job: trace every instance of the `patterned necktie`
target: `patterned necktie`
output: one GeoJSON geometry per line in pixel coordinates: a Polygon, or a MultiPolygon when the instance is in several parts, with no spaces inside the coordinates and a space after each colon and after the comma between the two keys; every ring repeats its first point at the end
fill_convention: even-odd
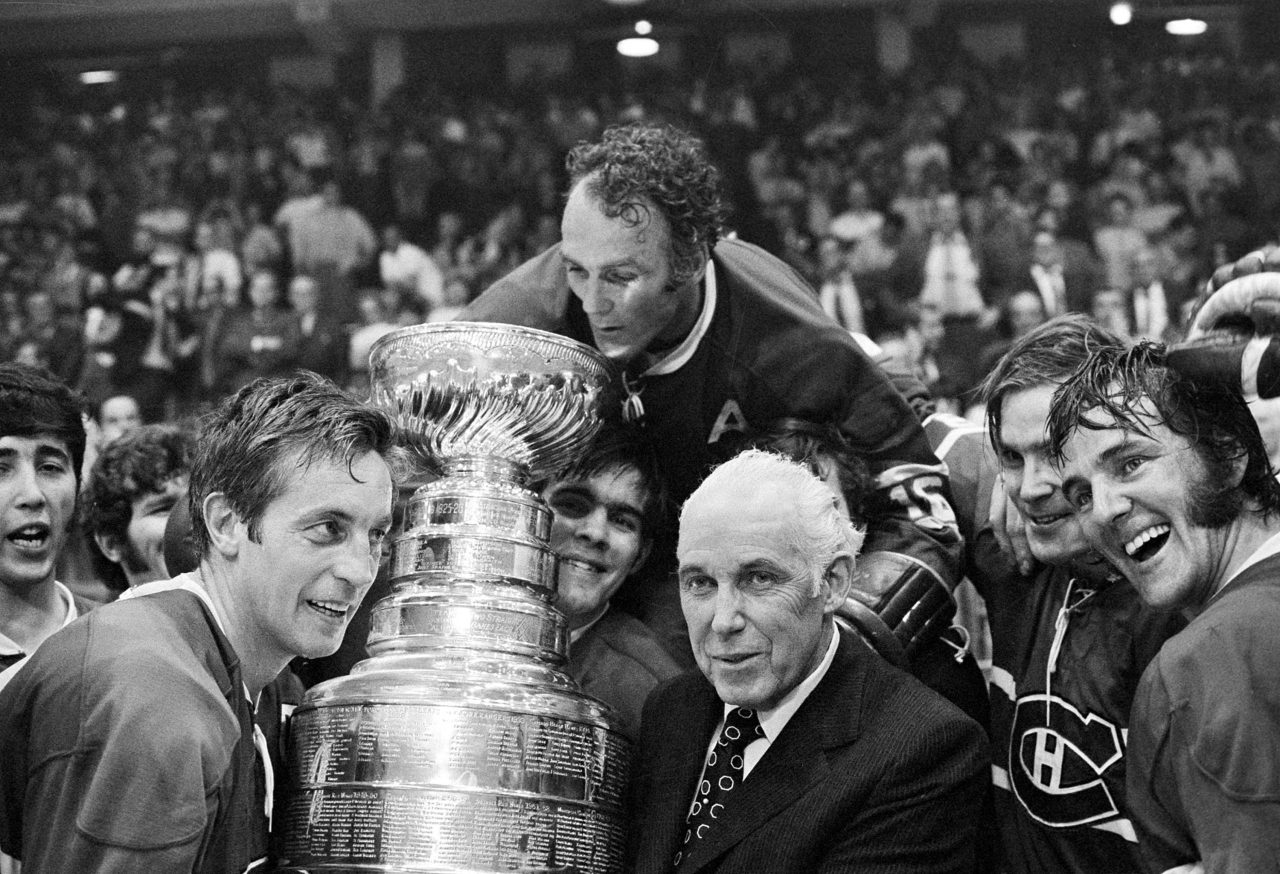
{"type": "Polygon", "coordinates": [[[677,869],[698,839],[703,838],[721,814],[725,799],[744,779],[744,751],[751,742],[765,736],[756,712],[750,709],[736,708],[728,713],[718,740],[710,753],[687,820],[687,827],[682,846],[675,855],[672,869],[677,869]]]}

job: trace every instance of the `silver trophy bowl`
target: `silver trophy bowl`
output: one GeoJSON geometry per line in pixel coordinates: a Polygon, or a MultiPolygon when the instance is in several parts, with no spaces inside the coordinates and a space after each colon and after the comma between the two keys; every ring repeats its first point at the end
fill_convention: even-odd
{"type": "Polygon", "coordinates": [[[381,339],[371,351],[372,402],[394,413],[425,466],[444,476],[416,490],[407,508],[405,530],[394,541],[390,569],[393,593],[373,608],[368,657],[348,675],[313,687],[293,715],[290,772],[296,791],[287,808],[281,870],[295,872],[431,872],[435,874],[485,874],[489,872],[621,872],[625,839],[623,806],[631,749],[608,706],[582,693],[564,669],[569,656],[566,620],[553,605],[558,560],[548,545],[551,512],[526,483],[555,474],[589,443],[599,426],[611,378],[609,361],[589,347],[547,332],[498,324],[450,323],[403,328],[381,339]]]}
{"type": "Polygon", "coordinates": [[[595,349],[557,335],[534,329],[491,323],[456,322],[420,325],[395,331],[378,340],[369,353],[373,403],[396,415],[411,445],[435,472],[447,472],[452,461],[489,460],[503,469],[514,464],[516,476],[546,477],[559,471],[589,442],[600,422],[601,401],[610,384],[611,364],[595,349]]]}

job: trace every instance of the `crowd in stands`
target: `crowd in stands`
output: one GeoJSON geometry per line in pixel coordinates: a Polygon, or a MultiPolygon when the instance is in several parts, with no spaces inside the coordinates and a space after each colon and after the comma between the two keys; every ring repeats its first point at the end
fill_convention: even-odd
{"type": "Polygon", "coordinates": [[[0,359],[43,364],[98,403],[123,393],[135,397],[147,422],[185,417],[257,376],[307,366],[363,391],[368,347],[395,326],[450,318],[487,284],[558,239],[566,149],[620,120],[669,120],[703,135],[726,180],[736,233],[784,258],[806,277],[830,314],[914,367],[939,397],[964,412],[983,374],[1014,339],[1048,317],[1069,310],[1093,312],[1124,336],[1176,337],[1200,286],[1214,268],[1275,237],[1280,223],[1280,66],[1201,54],[1125,60],[1104,53],[984,66],[965,56],[924,59],[901,77],[847,73],[819,76],[764,65],[689,78],[667,74],[632,90],[543,81],[487,92],[452,93],[422,84],[404,88],[376,107],[328,91],[183,89],[170,80],[156,93],[89,89],[36,93],[0,140],[0,359]]]}

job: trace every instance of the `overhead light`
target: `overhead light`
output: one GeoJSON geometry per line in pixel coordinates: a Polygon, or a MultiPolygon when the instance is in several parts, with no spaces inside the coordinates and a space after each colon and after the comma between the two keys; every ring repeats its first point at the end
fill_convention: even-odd
{"type": "Polygon", "coordinates": [[[616,48],[619,54],[627,57],[640,58],[654,56],[659,50],[659,43],[654,39],[647,37],[633,37],[623,39],[618,42],[616,48]]]}
{"type": "Polygon", "coordinates": [[[1204,34],[1207,29],[1207,24],[1203,19],[1186,18],[1169,20],[1164,27],[1169,34],[1177,36],[1194,36],[1204,34]]]}
{"type": "Polygon", "coordinates": [[[637,21],[634,27],[635,33],[641,36],[647,36],[651,34],[653,29],[651,22],[642,19],[637,21]]]}
{"type": "Polygon", "coordinates": [[[118,72],[110,70],[98,70],[80,72],[79,79],[82,84],[89,85],[109,84],[117,82],[119,77],[118,72]]]}
{"type": "Polygon", "coordinates": [[[1132,22],[1133,14],[1133,8],[1131,4],[1127,2],[1116,2],[1110,8],[1110,20],[1114,25],[1121,26],[1127,25],[1132,22]]]}

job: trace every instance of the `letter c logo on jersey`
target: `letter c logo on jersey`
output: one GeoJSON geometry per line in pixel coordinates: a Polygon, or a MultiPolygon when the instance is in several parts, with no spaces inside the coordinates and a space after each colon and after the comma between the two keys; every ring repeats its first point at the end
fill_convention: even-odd
{"type": "Polygon", "coordinates": [[[1070,827],[1112,819],[1119,815],[1118,807],[1101,775],[1124,754],[1120,730],[1109,720],[1093,714],[1085,716],[1071,704],[1056,696],[1034,694],[1018,699],[1010,748],[1009,776],[1015,796],[1034,819],[1050,827],[1070,827]]]}

